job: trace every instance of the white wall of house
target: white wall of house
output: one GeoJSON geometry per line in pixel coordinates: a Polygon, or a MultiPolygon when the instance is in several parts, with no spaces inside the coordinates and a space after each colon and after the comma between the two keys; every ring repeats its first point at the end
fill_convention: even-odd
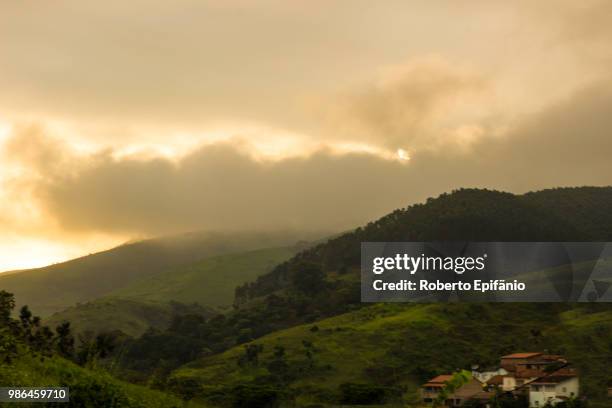
{"type": "Polygon", "coordinates": [[[511,391],[515,389],[516,387],[516,380],[514,377],[510,376],[506,376],[503,378],[503,382],[502,387],[503,391],[511,391]]]}
{"type": "Polygon", "coordinates": [[[482,372],[475,370],[471,371],[474,378],[483,383],[498,375],[506,375],[510,372],[502,368],[492,371],[482,371],[482,372]]]}
{"type": "Polygon", "coordinates": [[[530,407],[544,407],[548,401],[555,403],[562,401],[559,397],[575,397],[579,396],[579,381],[577,377],[574,377],[557,384],[553,384],[531,385],[530,388],[529,397],[530,407]]]}

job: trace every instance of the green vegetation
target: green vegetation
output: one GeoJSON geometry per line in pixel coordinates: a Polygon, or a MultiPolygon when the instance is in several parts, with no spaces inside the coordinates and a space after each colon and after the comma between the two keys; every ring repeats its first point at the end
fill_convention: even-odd
{"type": "MultiPolygon", "coordinates": [[[[4,386],[27,387],[70,387],[70,402],[61,406],[76,407],[179,407],[196,406],[196,403],[187,403],[177,397],[158,391],[120,381],[114,378],[107,372],[98,367],[97,361],[109,353],[112,348],[109,336],[99,336],[93,341],[75,351],[74,341],[68,324],[62,325],[54,331],[40,324],[40,319],[32,314],[27,306],[21,308],[18,319],[10,318],[15,305],[14,298],[10,293],[0,290],[0,384],[4,386]],[[87,368],[79,366],[63,357],[70,358],[77,356],[87,368]]],[[[40,403],[23,403],[19,406],[41,406],[40,403]]]]}

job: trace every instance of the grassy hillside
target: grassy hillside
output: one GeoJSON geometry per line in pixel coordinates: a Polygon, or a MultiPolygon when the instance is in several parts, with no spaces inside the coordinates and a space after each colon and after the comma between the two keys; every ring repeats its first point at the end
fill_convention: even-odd
{"type": "MultiPolygon", "coordinates": [[[[133,408],[198,406],[194,404],[187,404],[175,396],[117,380],[110,375],[109,371],[102,369],[102,361],[109,358],[109,351],[115,347],[109,337],[98,337],[75,348],[74,339],[69,327],[65,325],[57,331],[50,330],[47,326],[40,325],[40,321],[30,313],[24,310],[20,311],[18,319],[11,317],[15,304],[15,300],[12,294],[0,290],[0,385],[4,387],[69,387],[70,402],[59,405],[71,407],[116,407],[133,408]],[[76,360],[80,365],[74,364],[76,360]]],[[[18,406],[55,406],[58,404],[23,403],[18,406]]]]}
{"type": "Polygon", "coordinates": [[[416,403],[418,385],[434,375],[451,372],[459,368],[470,369],[472,363],[487,365],[498,362],[499,356],[517,351],[547,350],[553,353],[563,353],[574,362],[581,373],[583,391],[595,399],[603,398],[607,381],[612,380],[609,364],[612,358],[612,306],[572,306],[555,304],[378,304],[338,316],[272,333],[245,345],[235,347],[221,354],[201,359],[175,371],[170,382],[177,384],[194,381],[200,384],[199,395],[212,402],[231,401],[233,393],[241,386],[266,387],[281,398],[295,401],[301,406],[318,403],[337,404],[346,399],[347,384],[367,385],[372,389],[383,390],[387,404],[416,403]],[[251,346],[263,346],[255,358],[248,359],[246,349],[251,346]]]}
{"type": "Polygon", "coordinates": [[[95,333],[118,330],[132,337],[137,337],[143,334],[148,328],[164,329],[168,326],[173,316],[178,313],[197,313],[207,316],[214,315],[213,311],[196,305],[189,306],[170,302],[162,302],[137,300],[114,297],[104,297],[93,301],[79,304],[54,314],[48,318],[44,319],[44,324],[54,327],[65,321],[69,321],[73,330],[77,333],[91,331],[95,333]]]}
{"type": "Polygon", "coordinates": [[[299,248],[295,246],[288,247],[268,248],[207,258],[194,264],[164,272],[137,282],[113,292],[114,296],[126,298],[164,302],[172,300],[186,304],[196,302],[202,305],[217,307],[230,306],[233,302],[235,287],[240,284],[254,279],[272,270],[274,266],[285,261],[295,254],[299,248]]]}
{"type": "Polygon", "coordinates": [[[28,304],[42,316],[47,316],[79,302],[83,302],[107,295],[144,278],[153,276],[162,272],[191,264],[210,256],[277,246],[294,244],[297,240],[307,238],[296,234],[284,233],[244,233],[226,234],[216,233],[195,233],[150,240],[124,245],[113,249],[43,268],[0,274],[0,289],[14,293],[20,304],[28,304]]]}

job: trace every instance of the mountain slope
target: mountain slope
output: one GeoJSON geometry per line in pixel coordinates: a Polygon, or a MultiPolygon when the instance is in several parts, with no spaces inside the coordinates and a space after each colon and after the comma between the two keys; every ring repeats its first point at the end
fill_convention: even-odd
{"type": "Polygon", "coordinates": [[[238,233],[232,234],[210,233],[195,233],[149,240],[125,245],[109,250],[62,263],[42,268],[14,272],[0,275],[0,288],[15,294],[20,304],[27,304],[43,316],[47,316],[75,304],[103,296],[144,278],[155,275],[164,271],[193,263],[210,256],[283,245],[292,244],[303,237],[290,232],[280,233],[238,233]]]}
{"type": "Polygon", "coordinates": [[[165,302],[175,301],[187,304],[196,302],[202,305],[216,307],[226,307],[232,305],[235,288],[238,284],[255,279],[271,270],[278,264],[287,260],[299,250],[299,246],[270,248],[211,257],[190,265],[164,272],[136,282],[113,292],[113,296],[124,298],[165,302]]]}

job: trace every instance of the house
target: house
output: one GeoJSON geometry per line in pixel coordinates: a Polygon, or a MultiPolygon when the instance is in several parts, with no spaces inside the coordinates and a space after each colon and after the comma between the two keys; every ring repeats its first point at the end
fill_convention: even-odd
{"type": "MultiPolygon", "coordinates": [[[[459,388],[453,393],[447,396],[445,403],[445,406],[452,407],[462,406],[464,403],[483,391],[482,383],[472,377],[468,382],[459,388]]],[[[446,383],[452,379],[453,375],[439,375],[421,386],[421,392],[422,399],[424,403],[429,404],[436,400],[446,385],[446,383]]]]}
{"type": "MultiPolygon", "coordinates": [[[[472,366],[472,374],[469,381],[449,395],[445,395],[444,405],[448,407],[456,407],[464,405],[468,401],[476,402],[478,406],[489,407],[491,399],[497,393],[501,391],[529,399],[530,408],[545,407],[549,402],[551,406],[574,397],[579,397],[580,386],[578,375],[563,356],[534,352],[512,354],[501,357],[500,367],[487,368],[481,369],[477,366],[472,366]]],[[[453,376],[449,374],[437,376],[424,384],[421,389],[422,400],[425,404],[430,404],[437,400],[453,376]]],[[[612,384],[609,384],[608,394],[612,399],[612,384]]]]}
{"type": "Polygon", "coordinates": [[[488,383],[491,378],[495,377],[508,375],[510,373],[506,369],[499,367],[480,368],[478,365],[472,367],[472,376],[482,383],[488,383]]]}
{"type": "Polygon", "coordinates": [[[524,386],[539,378],[544,376],[553,371],[567,365],[567,361],[558,355],[552,355],[534,352],[527,353],[517,353],[501,357],[500,365],[509,373],[503,377],[502,391],[525,391],[524,386]]]}
{"type": "Polygon", "coordinates": [[[612,398],[612,386],[609,386],[608,388],[608,392],[607,394],[609,398],[612,398]]]}
{"type": "Polygon", "coordinates": [[[421,386],[421,393],[423,402],[428,403],[432,403],[437,397],[438,399],[439,394],[445,386],[447,381],[451,380],[452,375],[439,375],[421,386]]]}
{"type": "Polygon", "coordinates": [[[529,407],[543,407],[549,402],[553,405],[566,400],[572,397],[578,397],[579,393],[579,380],[574,370],[569,368],[563,368],[545,376],[532,381],[529,385],[529,407]]]}

